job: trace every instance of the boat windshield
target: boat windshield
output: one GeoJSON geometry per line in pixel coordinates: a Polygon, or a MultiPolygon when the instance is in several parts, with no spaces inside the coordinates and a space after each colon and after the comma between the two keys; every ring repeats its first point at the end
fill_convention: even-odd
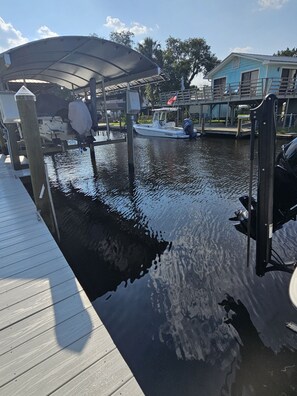
{"type": "Polygon", "coordinates": [[[166,123],[167,115],[168,114],[164,111],[155,111],[153,117],[153,122],[157,121],[161,123],[166,123]]]}
{"type": "Polygon", "coordinates": [[[171,121],[175,122],[176,113],[176,109],[170,109],[161,108],[163,109],[156,110],[154,111],[153,116],[153,123],[157,123],[156,122],[161,124],[164,125],[169,121],[171,121]]]}

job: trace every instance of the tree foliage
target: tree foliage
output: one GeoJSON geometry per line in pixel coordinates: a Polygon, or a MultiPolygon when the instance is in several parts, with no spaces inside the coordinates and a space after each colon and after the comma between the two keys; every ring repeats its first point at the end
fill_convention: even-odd
{"type": "Polygon", "coordinates": [[[126,46],[132,48],[134,43],[133,42],[134,33],[130,31],[123,31],[119,32],[111,32],[110,35],[110,40],[119,44],[125,45],[126,46]]]}
{"type": "MultiPolygon", "coordinates": [[[[136,50],[151,60],[155,62],[158,66],[163,67],[163,52],[160,45],[161,44],[149,37],[146,37],[143,41],[136,46],[136,50]]],[[[141,94],[145,97],[153,108],[159,97],[159,86],[147,84],[144,88],[141,89],[141,94]]]]}
{"type": "Polygon", "coordinates": [[[183,41],[177,38],[169,37],[166,42],[166,49],[163,51],[164,71],[168,74],[170,81],[164,84],[166,88],[165,90],[176,90],[181,88],[181,80],[183,77],[185,88],[189,88],[194,78],[198,73],[202,72],[204,75],[220,63],[217,58],[210,50],[210,46],[208,46],[203,38],[190,38],[183,41]]]}
{"type": "Polygon", "coordinates": [[[291,57],[293,56],[297,56],[297,46],[296,48],[294,47],[291,49],[290,50],[287,46],[287,49],[278,51],[276,54],[273,55],[280,56],[287,56],[291,57]]]}
{"type": "Polygon", "coordinates": [[[163,65],[163,52],[161,48],[161,44],[149,37],[146,37],[143,41],[136,46],[136,50],[159,65],[161,68],[163,65]]]}

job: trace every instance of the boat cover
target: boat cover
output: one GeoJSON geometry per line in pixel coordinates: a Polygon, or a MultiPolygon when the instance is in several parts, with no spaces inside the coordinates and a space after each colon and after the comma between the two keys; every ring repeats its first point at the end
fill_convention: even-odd
{"type": "Polygon", "coordinates": [[[83,136],[90,132],[92,125],[92,121],[91,116],[86,104],[83,102],[79,100],[68,103],[69,104],[68,117],[71,125],[74,130],[79,134],[83,136]]]}

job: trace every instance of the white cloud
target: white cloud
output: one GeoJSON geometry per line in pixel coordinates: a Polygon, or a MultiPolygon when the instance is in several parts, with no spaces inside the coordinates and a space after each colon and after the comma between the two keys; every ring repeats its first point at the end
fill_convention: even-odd
{"type": "Polygon", "coordinates": [[[146,34],[151,31],[153,30],[143,25],[138,22],[132,22],[130,26],[128,26],[118,18],[109,16],[107,16],[105,25],[104,26],[109,28],[118,33],[125,31],[131,31],[135,36],[140,35],[146,34]]]}
{"type": "Polygon", "coordinates": [[[230,52],[243,53],[250,53],[252,51],[252,47],[248,46],[244,47],[236,47],[232,49],[233,48],[230,48],[230,52]]]}
{"type": "Polygon", "coordinates": [[[42,25],[37,31],[38,34],[41,39],[50,37],[54,37],[58,36],[58,34],[52,31],[46,25],[42,25]]]}
{"type": "Polygon", "coordinates": [[[261,10],[268,9],[279,9],[283,7],[285,3],[286,3],[290,0],[258,0],[258,4],[259,4],[261,10]]]}
{"type": "Polygon", "coordinates": [[[149,29],[145,26],[137,22],[133,22],[130,29],[129,30],[136,35],[140,35],[148,33],[149,29]]]}
{"type": "Polygon", "coordinates": [[[0,16],[0,53],[5,51],[16,46],[24,44],[28,42],[29,40],[25,37],[23,36],[21,32],[15,29],[11,23],[9,23],[5,22],[0,16]]]}
{"type": "Polygon", "coordinates": [[[121,19],[110,17],[112,16],[107,16],[106,20],[106,24],[103,25],[105,26],[112,29],[116,32],[119,32],[127,30],[124,23],[119,20],[121,19]]]}
{"type": "MultiPolygon", "coordinates": [[[[8,22],[5,22],[0,16],[0,53],[1,53],[9,49],[29,42],[29,39],[23,36],[21,32],[14,28],[12,24],[8,22]]],[[[37,30],[38,38],[36,39],[59,36],[58,34],[50,30],[47,26],[43,25],[37,30]]]]}

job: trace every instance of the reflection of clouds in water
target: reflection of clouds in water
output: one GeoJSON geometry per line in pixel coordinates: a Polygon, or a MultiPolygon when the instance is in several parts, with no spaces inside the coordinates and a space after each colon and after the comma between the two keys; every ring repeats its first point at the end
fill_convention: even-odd
{"type": "MultiPolygon", "coordinates": [[[[151,297],[153,308],[161,314],[165,315],[166,319],[159,329],[159,339],[171,350],[175,351],[177,358],[185,360],[201,360],[211,364],[218,364],[221,369],[226,369],[235,360],[240,359],[239,355],[240,337],[235,328],[224,323],[224,313],[219,303],[230,290],[244,302],[258,331],[262,343],[277,353],[285,346],[297,349],[297,340],[294,334],[288,334],[285,328],[285,323],[295,317],[287,296],[288,284],[287,274],[281,273],[268,274],[262,278],[256,277],[252,261],[250,268],[246,268],[246,251],[242,249],[242,241],[244,237],[235,232],[232,245],[228,248],[222,242],[228,231],[222,232],[218,229],[218,224],[212,217],[212,225],[208,224],[208,234],[193,230],[191,235],[184,227],[178,231],[170,251],[166,251],[162,258],[162,264],[151,275],[152,290],[151,297]],[[242,260],[242,267],[237,266],[242,260]]],[[[200,221],[200,230],[203,230],[203,223],[208,221],[206,218],[200,221]]]]}
{"type": "MultiPolygon", "coordinates": [[[[183,263],[179,258],[179,253],[174,250],[161,258],[163,263],[152,275],[152,284],[155,289],[152,293],[152,304],[157,311],[166,315],[166,320],[159,330],[159,337],[161,342],[166,344],[170,349],[175,351],[177,358],[187,360],[202,360],[212,364],[218,364],[223,368],[228,366],[237,354],[238,350],[238,345],[236,341],[236,331],[224,323],[222,319],[223,315],[215,297],[215,288],[212,277],[207,278],[202,270],[185,274],[183,263]]],[[[192,268],[196,266],[193,261],[192,268]]]]}

